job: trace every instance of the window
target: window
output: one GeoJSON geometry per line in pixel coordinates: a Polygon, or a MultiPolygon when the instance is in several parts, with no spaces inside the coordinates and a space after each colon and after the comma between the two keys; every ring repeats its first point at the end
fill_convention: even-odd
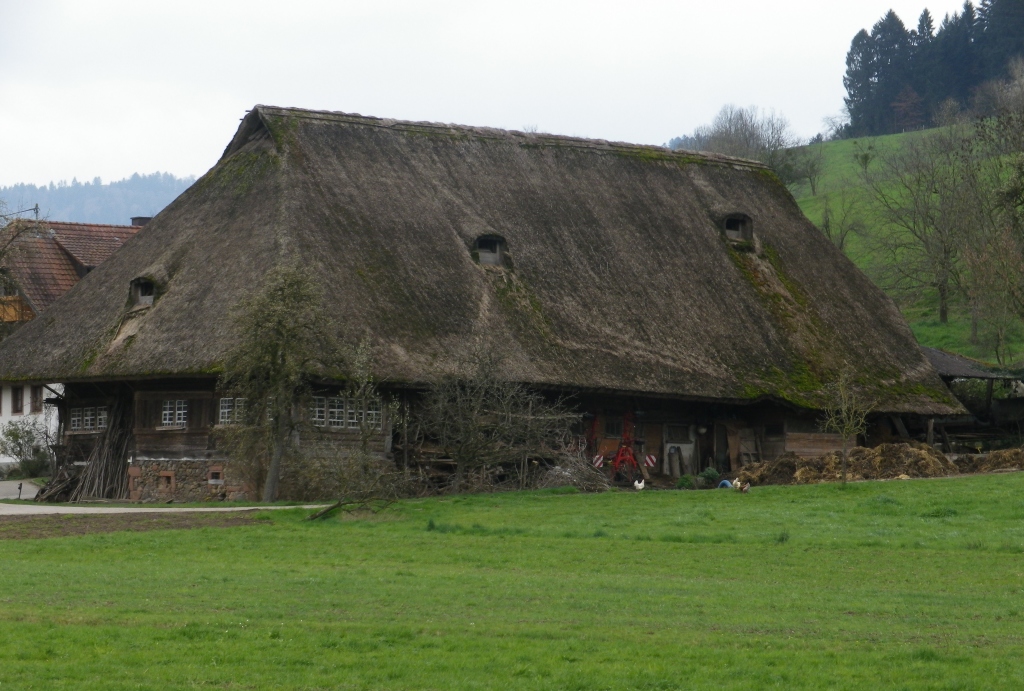
{"type": "Polygon", "coordinates": [[[16,386],[11,388],[11,409],[12,415],[18,415],[23,414],[23,399],[24,389],[20,386],[16,386]]]}
{"type": "Polygon", "coordinates": [[[243,422],[245,398],[221,398],[219,402],[219,410],[218,423],[223,425],[243,422]]]}
{"type": "Polygon", "coordinates": [[[138,305],[153,305],[155,294],[155,286],[152,281],[140,278],[133,281],[131,291],[133,304],[138,305]]]}
{"type": "Polygon", "coordinates": [[[323,397],[313,397],[313,403],[311,413],[311,421],[314,426],[322,427],[326,425],[327,398],[323,397]]]}
{"type": "Polygon", "coordinates": [[[160,479],[159,482],[159,490],[162,492],[169,492],[173,493],[176,489],[175,474],[173,471],[160,471],[159,474],[160,479]]]}
{"type": "Polygon", "coordinates": [[[382,414],[381,403],[379,399],[374,398],[367,403],[365,417],[366,422],[370,429],[380,430],[382,427],[382,414]]]}
{"type": "Polygon", "coordinates": [[[752,223],[749,217],[737,214],[726,218],[724,224],[724,229],[727,240],[741,242],[745,241],[748,242],[753,239],[752,227],[752,223]]]}
{"type": "Polygon", "coordinates": [[[497,236],[481,236],[475,241],[473,249],[478,263],[486,265],[503,266],[506,262],[506,256],[507,252],[505,241],[501,238],[497,236]]]}
{"type": "Polygon", "coordinates": [[[347,427],[350,429],[359,429],[362,419],[362,412],[355,398],[346,398],[347,416],[347,427]]]}
{"type": "Polygon", "coordinates": [[[338,397],[328,398],[327,417],[328,426],[332,429],[342,429],[345,424],[345,399],[338,397]]]}
{"type": "Polygon", "coordinates": [[[72,432],[80,431],[82,427],[82,409],[80,408],[70,409],[69,420],[69,427],[72,432]]]}
{"type": "Polygon", "coordinates": [[[95,428],[95,417],[96,409],[92,407],[87,407],[82,410],[82,427],[84,431],[93,431],[95,428]]]}
{"type": "Polygon", "coordinates": [[[107,429],[108,423],[108,408],[105,406],[96,407],[96,428],[100,430],[107,429]]]}
{"type": "Polygon", "coordinates": [[[164,400],[163,403],[161,423],[163,427],[185,428],[187,422],[188,404],[187,400],[176,399],[174,400],[164,400]]]}
{"type": "Polygon", "coordinates": [[[605,423],[605,437],[621,437],[623,432],[623,420],[619,417],[607,417],[605,423]]]}
{"type": "Polygon", "coordinates": [[[39,413],[43,412],[43,406],[44,402],[43,395],[43,386],[40,385],[31,387],[30,404],[30,411],[33,413],[39,413]]]}

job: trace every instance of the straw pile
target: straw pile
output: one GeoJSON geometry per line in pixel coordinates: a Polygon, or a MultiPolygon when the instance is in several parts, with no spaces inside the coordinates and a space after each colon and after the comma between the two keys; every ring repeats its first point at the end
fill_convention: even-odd
{"type": "MultiPolygon", "coordinates": [[[[956,465],[940,452],[924,444],[912,442],[896,444],[884,444],[872,449],[857,447],[850,451],[847,473],[847,480],[895,479],[904,476],[914,478],[951,476],[960,472],[956,465]]],[[[755,485],[776,484],[806,484],[842,480],[842,462],[840,453],[831,453],[817,458],[800,458],[789,452],[773,461],[745,466],[738,475],[739,480],[755,485]]]]}

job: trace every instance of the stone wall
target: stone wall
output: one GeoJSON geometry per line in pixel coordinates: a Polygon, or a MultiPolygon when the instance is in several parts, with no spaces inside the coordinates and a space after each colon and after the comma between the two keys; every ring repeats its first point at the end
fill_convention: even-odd
{"type": "Polygon", "coordinates": [[[150,502],[165,502],[171,500],[187,502],[252,499],[244,482],[232,472],[231,464],[221,460],[138,460],[129,466],[129,497],[131,501],[150,502]]]}

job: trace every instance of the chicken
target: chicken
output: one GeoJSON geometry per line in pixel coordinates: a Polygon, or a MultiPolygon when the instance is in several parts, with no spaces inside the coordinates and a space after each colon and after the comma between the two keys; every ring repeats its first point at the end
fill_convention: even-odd
{"type": "Polygon", "coordinates": [[[645,481],[642,479],[638,481],[634,481],[634,486],[636,490],[643,490],[645,486],[645,481]]]}

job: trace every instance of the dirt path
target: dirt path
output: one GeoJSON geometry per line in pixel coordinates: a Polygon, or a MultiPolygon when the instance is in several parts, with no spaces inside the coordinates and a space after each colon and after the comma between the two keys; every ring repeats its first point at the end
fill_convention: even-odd
{"type": "Polygon", "coordinates": [[[14,480],[12,481],[0,481],[0,499],[18,499],[19,495],[18,484],[22,485],[21,495],[20,499],[33,499],[39,489],[36,485],[26,480],[14,480]]]}
{"type": "Polygon", "coordinates": [[[126,531],[137,532],[159,530],[190,529],[210,527],[221,528],[258,524],[263,523],[255,517],[253,509],[244,512],[198,513],[194,512],[130,514],[126,513],[90,515],[81,514],[0,516],[0,540],[14,540],[48,538],[126,531]]]}
{"type": "Polygon", "coordinates": [[[152,506],[89,506],[77,504],[17,504],[0,502],[0,516],[31,516],[65,514],[100,515],[107,514],[128,514],[225,513],[264,510],[276,510],[300,508],[305,509],[315,509],[327,506],[327,504],[317,504],[297,506],[237,506],[223,505],[206,508],[177,508],[168,505],[152,506]]]}

